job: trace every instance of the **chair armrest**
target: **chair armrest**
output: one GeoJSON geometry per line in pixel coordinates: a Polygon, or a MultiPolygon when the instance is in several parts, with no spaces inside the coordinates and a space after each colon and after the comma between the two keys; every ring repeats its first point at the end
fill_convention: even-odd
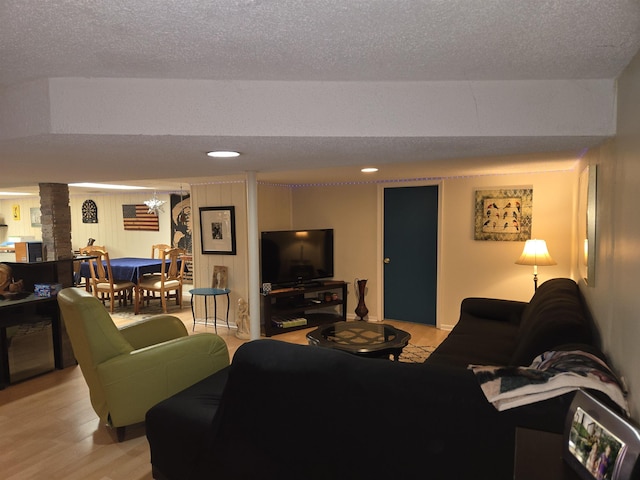
{"type": "Polygon", "coordinates": [[[104,392],[109,410],[109,417],[113,426],[127,425],[144,421],[147,410],[159,402],[229,365],[229,354],[226,344],[222,338],[214,334],[203,333],[179,338],[117,356],[97,365],[96,371],[104,392]],[[131,402],[132,397],[137,401],[131,402]]]}
{"type": "Polygon", "coordinates": [[[461,317],[465,314],[470,316],[493,320],[511,322],[509,323],[519,324],[523,312],[528,303],[526,302],[487,298],[470,297],[463,299],[461,306],[461,317]]]}
{"type": "Polygon", "coordinates": [[[188,332],[183,322],[177,317],[170,315],[158,315],[118,328],[122,334],[135,350],[168,341],[176,338],[188,336],[188,332]]]}

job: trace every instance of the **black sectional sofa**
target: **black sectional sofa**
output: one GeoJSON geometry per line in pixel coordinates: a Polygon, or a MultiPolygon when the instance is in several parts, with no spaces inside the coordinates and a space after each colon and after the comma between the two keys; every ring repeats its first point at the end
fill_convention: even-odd
{"type": "Polygon", "coordinates": [[[422,365],[363,358],[339,351],[264,339],[249,342],[238,349],[230,366],[153,407],[145,417],[154,477],[159,480],[209,479],[376,479],[415,478],[438,479],[512,478],[516,426],[561,433],[573,393],[499,412],[485,398],[468,364],[527,365],[541,352],[559,348],[582,349],[599,354],[596,332],[575,281],[568,279],[555,279],[542,283],[529,303],[495,299],[469,298],[462,302],[459,321],[448,337],[422,365]]]}

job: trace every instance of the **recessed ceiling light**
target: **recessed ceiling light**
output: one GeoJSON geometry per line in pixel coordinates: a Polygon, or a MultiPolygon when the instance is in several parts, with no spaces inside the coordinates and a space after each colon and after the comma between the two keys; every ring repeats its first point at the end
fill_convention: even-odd
{"type": "Polygon", "coordinates": [[[207,153],[208,156],[216,158],[228,158],[237,157],[241,154],[239,152],[231,151],[212,151],[207,153]]]}
{"type": "Polygon", "coordinates": [[[366,173],[370,173],[377,172],[378,170],[378,168],[372,167],[361,168],[361,172],[366,173]]]}
{"type": "Polygon", "coordinates": [[[28,196],[33,194],[21,192],[0,192],[0,195],[5,196],[28,196]]]}

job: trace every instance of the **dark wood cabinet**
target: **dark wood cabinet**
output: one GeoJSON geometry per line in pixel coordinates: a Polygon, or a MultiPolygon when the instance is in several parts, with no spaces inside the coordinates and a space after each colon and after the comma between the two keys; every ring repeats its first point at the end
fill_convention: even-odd
{"type": "Polygon", "coordinates": [[[76,363],[72,350],[59,310],[56,297],[36,297],[33,293],[35,284],[43,283],[60,284],[64,287],[73,286],[73,259],[55,261],[24,263],[4,262],[12,268],[13,279],[24,281],[24,294],[12,299],[0,300],[0,388],[6,387],[10,382],[7,328],[19,325],[35,324],[41,322],[51,322],[51,328],[55,368],[61,369],[76,363]]]}
{"type": "Polygon", "coordinates": [[[580,476],[563,460],[563,435],[519,427],[516,430],[516,440],[514,464],[514,480],[580,480],[580,476]]]}
{"type": "Polygon", "coordinates": [[[339,321],[346,321],[347,291],[347,283],[343,281],[326,281],[316,285],[309,285],[273,290],[268,294],[262,296],[261,309],[261,319],[263,324],[265,337],[339,321]],[[303,325],[301,319],[305,319],[303,325]]]}

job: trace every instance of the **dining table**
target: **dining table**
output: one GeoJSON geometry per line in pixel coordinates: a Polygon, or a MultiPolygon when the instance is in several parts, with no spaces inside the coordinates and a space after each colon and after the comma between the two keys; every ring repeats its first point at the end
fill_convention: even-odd
{"type": "MultiPolygon", "coordinates": [[[[137,284],[140,277],[146,274],[161,273],[163,259],[132,257],[110,258],[111,271],[115,281],[130,281],[137,284]]],[[[88,261],[80,264],[80,276],[90,280],[91,276],[88,261]]],[[[171,260],[165,260],[168,266],[171,260]]]]}

